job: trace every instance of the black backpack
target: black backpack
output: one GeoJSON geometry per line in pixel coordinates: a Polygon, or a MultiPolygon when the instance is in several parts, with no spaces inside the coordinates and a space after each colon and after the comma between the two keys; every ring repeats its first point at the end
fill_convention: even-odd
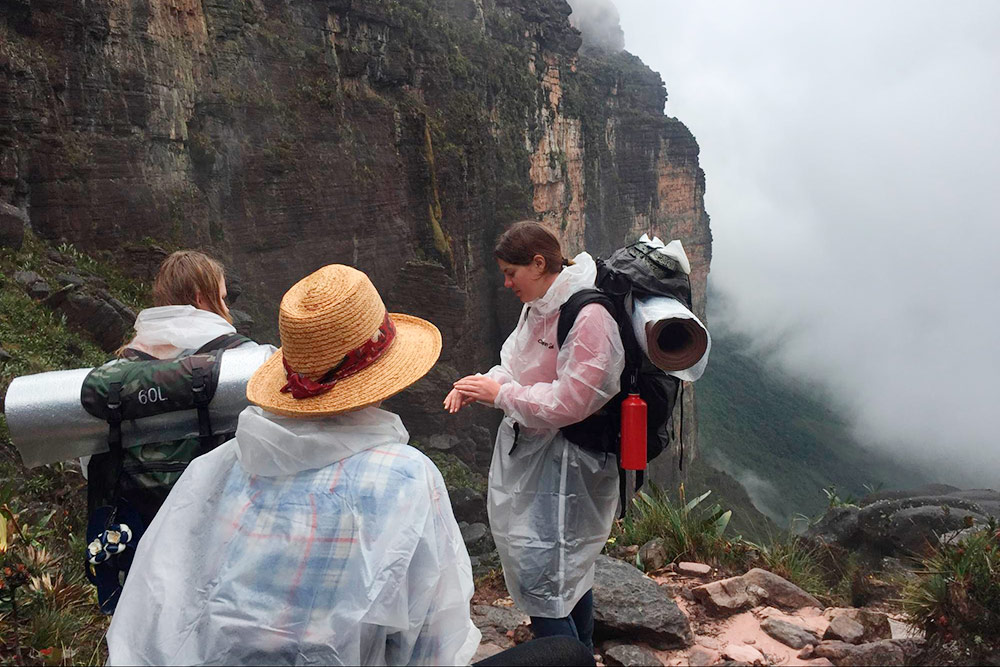
{"type": "Polygon", "coordinates": [[[96,368],[88,374],[81,392],[81,401],[87,412],[108,422],[108,452],[92,456],[88,466],[88,512],[86,572],[88,579],[97,587],[99,604],[103,613],[113,613],[140,538],[189,462],[231,438],[232,432],[217,433],[212,430],[208,408],[218,384],[221,353],[252,341],[240,334],[226,334],[174,359],[161,360],[131,348],[125,350],[122,359],[96,368]],[[122,441],[121,422],[181,410],[190,410],[198,425],[198,437],[130,447],[122,441]]]}
{"type": "MultiPolygon", "coordinates": [[[[683,446],[680,437],[675,436],[672,417],[676,401],[682,400],[683,385],[679,379],[669,375],[652,364],[639,345],[625,304],[630,297],[666,296],[675,299],[692,309],[690,280],[677,261],[661,253],[647,243],[637,242],[616,251],[606,260],[597,259],[597,289],[587,289],[574,293],[561,307],[557,330],[558,345],[562,346],[581,309],[588,304],[597,303],[605,307],[617,322],[625,353],[625,365],[621,378],[621,391],[592,416],[561,429],[567,440],[589,451],[619,456],[621,404],[630,393],[638,393],[647,404],[647,461],[651,461],[664,451],[675,438],[680,442],[680,465],[683,470],[683,446]]],[[[636,490],[643,484],[643,470],[636,473],[636,490]]],[[[624,510],[625,476],[620,475],[624,510]]],[[[683,403],[680,422],[683,429],[683,403]]]]}

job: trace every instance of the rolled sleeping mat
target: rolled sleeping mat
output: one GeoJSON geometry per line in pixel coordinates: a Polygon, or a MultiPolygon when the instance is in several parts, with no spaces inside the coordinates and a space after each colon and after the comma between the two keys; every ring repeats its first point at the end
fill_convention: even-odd
{"type": "Polygon", "coordinates": [[[633,300],[632,328],[640,345],[654,365],[669,374],[686,381],[694,381],[700,378],[707,364],[711,343],[710,335],[707,329],[695,315],[679,301],[668,297],[651,297],[633,300]]]}
{"type": "MultiPolygon", "coordinates": [[[[15,378],[8,388],[5,403],[5,414],[11,440],[20,453],[25,466],[31,467],[107,452],[109,423],[86,412],[81,401],[81,390],[91,368],[37,374],[15,378]]],[[[219,381],[208,408],[213,432],[235,431],[240,411],[249,405],[246,396],[246,386],[253,372],[274,353],[275,347],[269,345],[245,346],[223,352],[219,367],[219,381]]],[[[123,444],[128,447],[199,436],[198,421],[190,411],[177,411],[121,422],[123,444]]]]}

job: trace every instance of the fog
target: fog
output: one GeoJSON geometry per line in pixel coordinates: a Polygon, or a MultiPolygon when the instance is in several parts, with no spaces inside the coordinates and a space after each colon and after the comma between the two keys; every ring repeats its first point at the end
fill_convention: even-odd
{"type": "MultiPolygon", "coordinates": [[[[997,486],[1000,469],[996,435],[1000,376],[1000,311],[996,296],[1000,283],[1000,3],[968,1],[952,5],[935,2],[681,2],[673,0],[617,0],[626,47],[663,76],[668,92],[667,114],[681,119],[696,134],[707,179],[706,203],[715,241],[710,283],[724,298],[723,324],[749,334],[786,369],[829,390],[844,407],[861,441],[934,465],[947,478],[959,483],[997,486]]],[[[577,12],[593,3],[573,0],[577,12]]]]}

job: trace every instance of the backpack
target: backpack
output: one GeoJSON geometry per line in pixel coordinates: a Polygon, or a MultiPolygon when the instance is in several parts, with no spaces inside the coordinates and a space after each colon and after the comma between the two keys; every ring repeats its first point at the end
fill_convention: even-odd
{"type": "Polygon", "coordinates": [[[88,413],[108,422],[108,452],[92,456],[88,466],[88,511],[86,576],[97,588],[101,612],[113,614],[138,542],[175,483],[191,460],[209,451],[232,437],[233,432],[213,433],[208,408],[218,383],[222,352],[252,341],[240,334],[224,334],[195,350],[185,351],[177,358],[161,360],[129,347],[123,352],[123,358],[93,369],[83,383],[81,402],[88,413]],[[131,447],[122,442],[122,422],[180,410],[195,410],[198,436],[131,447]]]}
{"type": "MultiPolygon", "coordinates": [[[[677,260],[658,252],[658,248],[640,241],[615,251],[607,260],[597,259],[596,289],[587,289],[576,292],[561,306],[557,329],[558,346],[562,346],[581,309],[590,303],[598,303],[608,310],[617,323],[625,353],[625,365],[621,377],[621,391],[594,414],[581,421],[560,429],[568,440],[586,450],[620,457],[621,404],[630,393],[637,393],[647,403],[647,461],[653,460],[676,438],[680,443],[680,466],[683,470],[683,445],[680,437],[674,435],[673,412],[677,401],[683,398],[683,382],[653,365],[638,343],[626,305],[633,298],[664,296],[674,298],[690,309],[692,305],[690,279],[677,260]]],[[[625,508],[625,476],[620,474],[622,509],[625,508]]],[[[644,471],[637,471],[635,489],[641,488],[644,478],[644,471]]],[[[683,428],[683,403],[680,422],[683,428]]]]}

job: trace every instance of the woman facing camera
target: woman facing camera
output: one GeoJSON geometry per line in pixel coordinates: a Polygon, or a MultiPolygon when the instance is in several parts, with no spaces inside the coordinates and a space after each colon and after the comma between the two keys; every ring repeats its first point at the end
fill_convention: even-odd
{"type": "Polygon", "coordinates": [[[474,401],[492,405],[505,413],[498,431],[489,476],[488,507],[491,528],[499,552],[508,589],[517,606],[530,616],[535,637],[562,635],[576,637],[592,650],[594,563],[609,535],[618,501],[618,475],[616,458],[587,451],[568,441],[560,429],[588,418],[618,393],[625,354],[615,320],[600,303],[582,307],[562,347],[556,342],[560,307],[577,291],[594,288],[597,266],[589,254],[583,252],[571,260],[564,258],[558,239],[541,224],[528,221],[516,223],[499,238],[494,252],[506,286],[524,303],[518,324],[501,348],[499,364],[483,374],[467,376],[457,381],[443,403],[452,414],[474,401]]]}

